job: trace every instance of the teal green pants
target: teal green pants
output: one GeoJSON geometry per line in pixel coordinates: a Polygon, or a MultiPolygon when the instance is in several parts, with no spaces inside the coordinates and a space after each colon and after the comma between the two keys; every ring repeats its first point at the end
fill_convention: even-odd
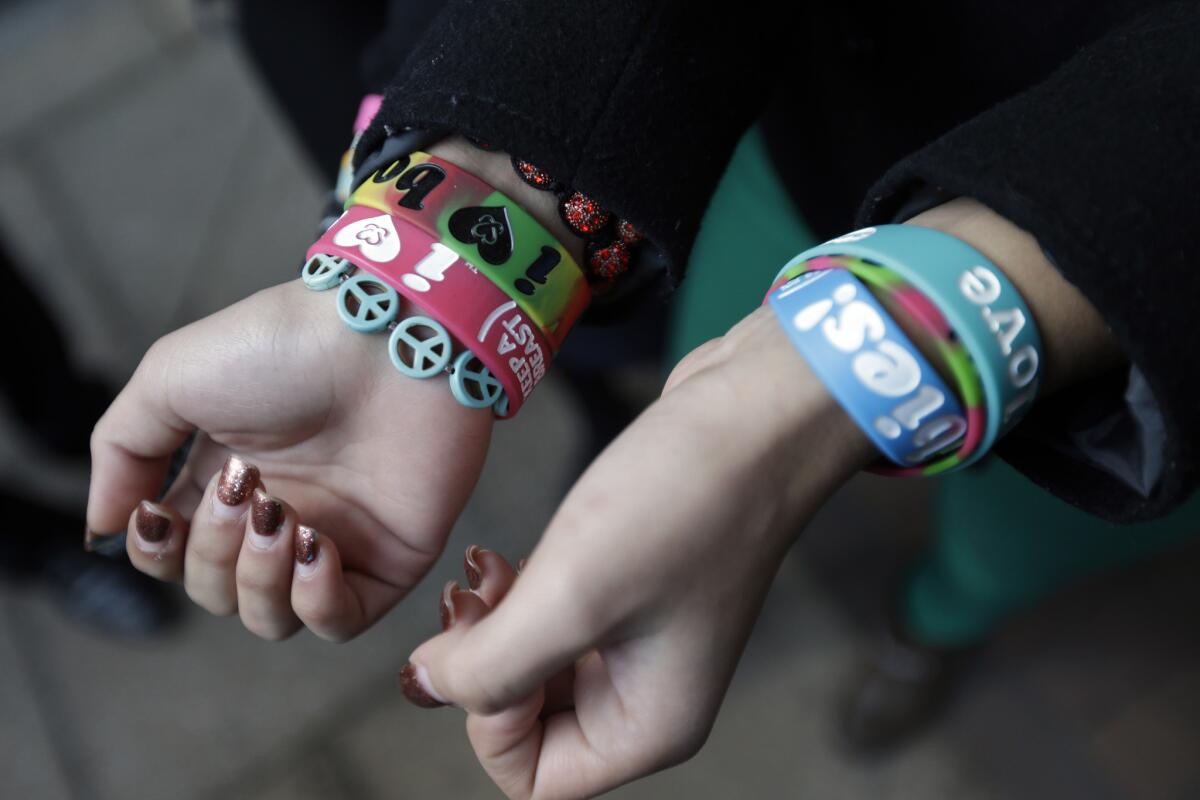
{"type": "MultiPolygon", "coordinates": [[[[1156,554],[1200,533],[1200,497],[1161,521],[1131,526],[1113,526],[1081,512],[1043,492],[997,458],[987,458],[975,469],[938,479],[934,540],[901,589],[900,610],[909,633],[930,646],[964,646],[982,641],[1009,617],[1035,604],[1059,588],[1156,554]]],[[[814,242],[771,167],[760,133],[753,128],[739,145],[706,213],[689,266],[688,278],[677,299],[667,350],[672,364],[700,343],[719,335],[758,306],[777,269],[791,257],[814,242]]]]}

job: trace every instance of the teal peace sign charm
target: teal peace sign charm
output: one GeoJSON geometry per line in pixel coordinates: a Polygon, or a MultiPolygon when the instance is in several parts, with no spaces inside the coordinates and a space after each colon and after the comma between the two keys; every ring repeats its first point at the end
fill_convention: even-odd
{"type": "Polygon", "coordinates": [[[342,275],[347,273],[353,269],[353,265],[346,259],[322,253],[316,253],[302,267],[300,277],[308,288],[318,291],[326,290],[336,285],[342,275]]]}
{"type": "Polygon", "coordinates": [[[365,333],[383,330],[398,314],[400,302],[398,293],[394,289],[373,276],[360,271],[343,283],[338,292],[337,311],[344,323],[353,330],[365,333]]]}
{"type": "Polygon", "coordinates": [[[509,401],[507,393],[505,391],[496,402],[492,405],[493,413],[497,418],[502,419],[508,415],[509,411],[509,401]]]}
{"type": "Polygon", "coordinates": [[[489,407],[497,401],[503,392],[501,384],[482,362],[470,350],[461,353],[454,361],[450,378],[450,388],[456,400],[465,407],[481,409],[489,407]]]}
{"type": "Polygon", "coordinates": [[[442,372],[449,364],[453,356],[451,336],[442,324],[426,316],[412,316],[401,320],[393,330],[389,339],[389,356],[396,369],[407,376],[420,379],[430,378],[442,372]],[[422,337],[419,332],[422,328],[431,333],[422,337]]]}

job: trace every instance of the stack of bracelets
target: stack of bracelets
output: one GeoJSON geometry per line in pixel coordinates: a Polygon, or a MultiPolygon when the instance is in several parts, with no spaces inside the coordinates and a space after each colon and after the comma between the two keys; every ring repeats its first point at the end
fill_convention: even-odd
{"type": "Polygon", "coordinates": [[[781,270],[766,297],[790,339],[828,389],[892,465],[877,465],[871,471],[892,475],[936,475],[965,467],[979,460],[1026,413],[1037,393],[1041,345],[1032,315],[1014,286],[984,255],[955,237],[930,229],[905,225],[882,225],[850,233],[798,254],[781,270]],[[889,299],[916,327],[931,336],[957,391],[952,391],[871,292],[889,299]]]}
{"type": "Polygon", "coordinates": [[[583,195],[559,184],[530,164],[514,159],[514,168],[527,184],[561,194],[560,212],[569,229],[587,240],[590,274],[585,272],[556,238],[521,207],[483,181],[451,163],[419,150],[440,138],[434,131],[394,136],[353,173],[354,147],[380,106],[379,96],[368,96],[360,107],[351,148],[343,158],[334,197],[341,214],[331,214],[318,241],[308,249],[300,277],[315,292],[337,288],[337,313],[348,327],[362,333],[386,332],[389,357],[398,371],[412,378],[431,378],[448,372],[451,395],[467,408],[490,408],[501,419],[513,417],[542,377],[571,329],[589,303],[593,289],[603,289],[627,269],[631,251],[643,238],[636,230],[583,195]],[[402,296],[422,312],[400,319],[402,296]]]}
{"type": "MultiPolygon", "coordinates": [[[[553,236],[517,204],[475,176],[424,151],[445,133],[413,130],[394,133],[353,172],[353,148],[379,107],[379,96],[369,96],[360,109],[351,150],[344,157],[335,194],[339,213],[330,216],[318,241],[308,251],[300,278],[314,291],[337,289],[337,312],[348,327],[362,333],[387,332],[388,355],[399,373],[428,379],[448,372],[451,393],[461,404],[509,418],[520,409],[595,292],[605,291],[626,270],[642,236],[634,227],[527,162],[513,158],[514,169],[529,186],[557,193],[563,223],[587,242],[585,270],[553,236]],[[421,311],[400,320],[401,295],[421,311]]],[[[801,253],[782,268],[766,297],[790,338],[815,373],[891,464],[871,468],[890,475],[935,475],[971,465],[1023,417],[1037,393],[1041,344],[1031,314],[1013,285],[984,255],[952,236],[917,226],[885,225],[853,232],[801,253]],[[915,326],[931,336],[954,386],[952,390],[871,292],[884,297],[915,326]]]]}

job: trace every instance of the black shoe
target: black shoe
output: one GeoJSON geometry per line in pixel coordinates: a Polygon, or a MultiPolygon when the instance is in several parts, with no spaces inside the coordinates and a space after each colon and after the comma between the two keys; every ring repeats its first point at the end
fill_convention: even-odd
{"type": "Polygon", "coordinates": [[[124,638],[146,638],[163,633],[181,618],[182,606],[174,587],[138,572],[122,553],[119,560],[72,548],[62,550],[51,555],[44,566],[44,574],[60,608],[72,620],[97,633],[124,638]]]}
{"type": "Polygon", "coordinates": [[[930,726],[945,708],[953,687],[978,648],[938,649],[915,642],[893,625],[870,658],[858,680],[844,696],[841,706],[841,723],[843,738],[852,751],[862,754],[878,754],[910,741],[930,726]]]}
{"type": "Polygon", "coordinates": [[[111,558],[83,551],[81,533],[84,522],[76,513],[0,491],[0,516],[5,521],[0,533],[0,578],[47,586],[66,615],[89,629],[106,635],[141,638],[161,633],[180,618],[183,606],[175,588],[144,575],[133,568],[123,550],[111,558]]]}

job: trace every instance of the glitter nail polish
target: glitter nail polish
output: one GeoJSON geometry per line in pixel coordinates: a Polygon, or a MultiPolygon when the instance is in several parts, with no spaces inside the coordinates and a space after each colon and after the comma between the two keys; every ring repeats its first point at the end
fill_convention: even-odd
{"type": "Polygon", "coordinates": [[[409,663],[398,672],[397,683],[408,700],[415,705],[422,708],[436,708],[446,705],[432,697],[422,686],[417,676],[416,669],[413,664],[409,663]]]}
{"type": "Polygon", "coordinates": [[[149,543],[156,544],[165,540],[169,533],[171,520],[169,515],[159,507],[147,501],[141,501],[135,515],[135,528],[138,535],[141,539],[149,543]]]}
{"type": "Polygon", "coordinates": [[[226,506],[239,506],[249,498],[259,478],[259,470],[255,466],[244,461],[236,455],[231,455],[226,461],[222,471],[216,491],[217,499],[226,506]]]}
{"type": "Polygon", "coordinates": [[[478,556],[482,551],[478,545],[472,545],[467,548],[464,558],[464,570],[469,587],[474,591],[480,587],[482,580],[482,570],[478,560],[478,556]]]}
{"type": "Polygon", "coordinates": [[[319,551],[318,534],[316,530],[308,526],[301,525],[296,528],[295,553],[296,561],[300,564],[309,564],[316,560],[319,551]]]}
{"type": "Polygon", "coordinates": [[[260,489],[255,489],[252,499],[251,518],[251,526],[255,533],[264,536],[271,536],[279,530],[283,520],[283,508],[282,504],[260,489]]]}

